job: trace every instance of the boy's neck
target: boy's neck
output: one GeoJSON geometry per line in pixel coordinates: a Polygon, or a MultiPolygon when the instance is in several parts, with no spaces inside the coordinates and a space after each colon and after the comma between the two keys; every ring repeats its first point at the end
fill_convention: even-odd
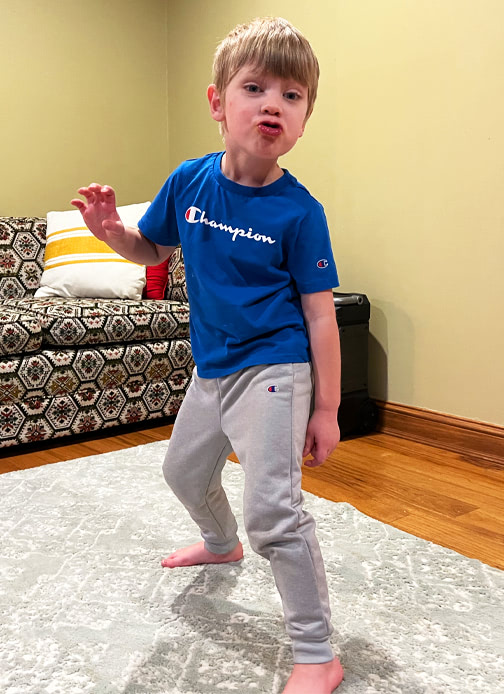
{"type": "Polygon", "coordinates": [[[245,161],[226,150],[221,161],[221,170],[225,177],[238,184],[251,187],[262,187],[270,184],[282,177],[284,173],[277,161],[263,160],[245,161]]]}

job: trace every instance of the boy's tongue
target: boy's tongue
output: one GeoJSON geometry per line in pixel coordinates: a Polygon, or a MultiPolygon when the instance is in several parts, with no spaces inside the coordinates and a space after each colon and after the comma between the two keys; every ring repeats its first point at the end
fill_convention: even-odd
{"type": "Polygon", "coordinates": [[[280,126],[276,126],[271,124],[265,123],[260,123],[258,127],[261,133],[266,135],[275,137],[281,134],[281,130],[280,126]]]}

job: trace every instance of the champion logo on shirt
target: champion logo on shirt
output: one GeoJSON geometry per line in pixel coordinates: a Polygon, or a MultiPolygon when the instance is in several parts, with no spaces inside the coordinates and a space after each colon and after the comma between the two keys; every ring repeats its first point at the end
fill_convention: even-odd
{"type": "Polygon", "coordinates": [[[317,267],[321,269],[323,269],[327,268],[329,264],[327,259],[320,259],[317,263],[317,267]]]}
{"type": "Polygon", "coordinates": [[[279,391],[279,387],[276,385],[270,385],[267,390],[269,391],[267,392],[277,392],[279,391]]]}
{"type": "Polygon", "coordinates": [[[212,228],[228,232],[232,237],[232,241],[235,241],[237,237],[243,237],[253,241],[272,244],[277,242],[269,236],[261,235],[263,234],[254,233],[252,228],[248,228],[248,232],[241,228],[231,226],[223,223],[208,219],[206,215],[206,211],[195,206],[191,206],[187,210],[185,214],[186,221],[191,224],[204,224],[212,228]]]}

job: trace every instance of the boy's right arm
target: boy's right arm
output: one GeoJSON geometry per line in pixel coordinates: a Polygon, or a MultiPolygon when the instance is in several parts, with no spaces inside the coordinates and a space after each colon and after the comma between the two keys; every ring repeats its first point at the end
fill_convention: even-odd
{"type": "Polygon", "coordinates": [[[86,202],[79,199],[73,199],[70,203],[79,209],[86,225],[97,238],[103,241],[121,256],[133,262],[143,265],[157,265],[170,256],[175,247],[158,245],[146,238],[137,227],[125,227],[122,222],[117,211],[115,193],[111,187],[94,183],[87,187],[80,188],[78,192],[86,198],[86,202]]]}

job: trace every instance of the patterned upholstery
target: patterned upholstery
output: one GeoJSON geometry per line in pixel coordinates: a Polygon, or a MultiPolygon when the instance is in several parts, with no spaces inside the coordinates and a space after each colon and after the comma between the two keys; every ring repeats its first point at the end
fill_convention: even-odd
{"type": "Polygon", "coordinates": [[[44,266],[46,220],[34,217],[16,218],[0,217],[0,299],[33,295],[39,286],[44,266]]]}
{"type": "Polygon", "coordinates": [[[65,346],[122,342],[130,342],[154,339],[189,337],[189,309],[186,303],[167,301],[146,300],[142,301],[109,299],[71,299],[59,297],[42,298],[36,297],[26,297],[21,299],[6,299],[2,305],[7,309],[22,311],[39,321],[42,329],[44,344],[65,346]]]}
{"type": "Polygon", "coordinates": [[[168,299],[181,302],[188,302],[188,299],[185,276],[185,268],[181,249],[179,245],[170,257],[168,272],[168,282],[165,294],[165,299],[168,299]]]}
{"type": "Polygon", "coordinates": [[[179,247],[170,258],[168,283],[165,301],[144,300],[40,298],[34,297],[43,269],[46,221],[39,218],[0,218],[0,447],[89,432],[121,424],[130,424],[177,413],[189,384],[193,366],[189,337],[189,316],[183,259],[179,247]]]}
{"type": "Polygon", "coordinates": [[[42,344],[42,330],[39,318],[25,311],[23,307],[10,307],[0,304],[0,356],[25,352],[33,352],[39,350],[42,344]]]}
{"type": "Polygon", "coordinates": [[[89,432],[121,424],[131,424],[149,419],[177,414],[189,382],[193,366],[189,340],[163,341],[58,350],[43,350],[37,353],[0,360],[0,446],[7,446],[22,442],[34,442],[56,437],[89,432]]]}

